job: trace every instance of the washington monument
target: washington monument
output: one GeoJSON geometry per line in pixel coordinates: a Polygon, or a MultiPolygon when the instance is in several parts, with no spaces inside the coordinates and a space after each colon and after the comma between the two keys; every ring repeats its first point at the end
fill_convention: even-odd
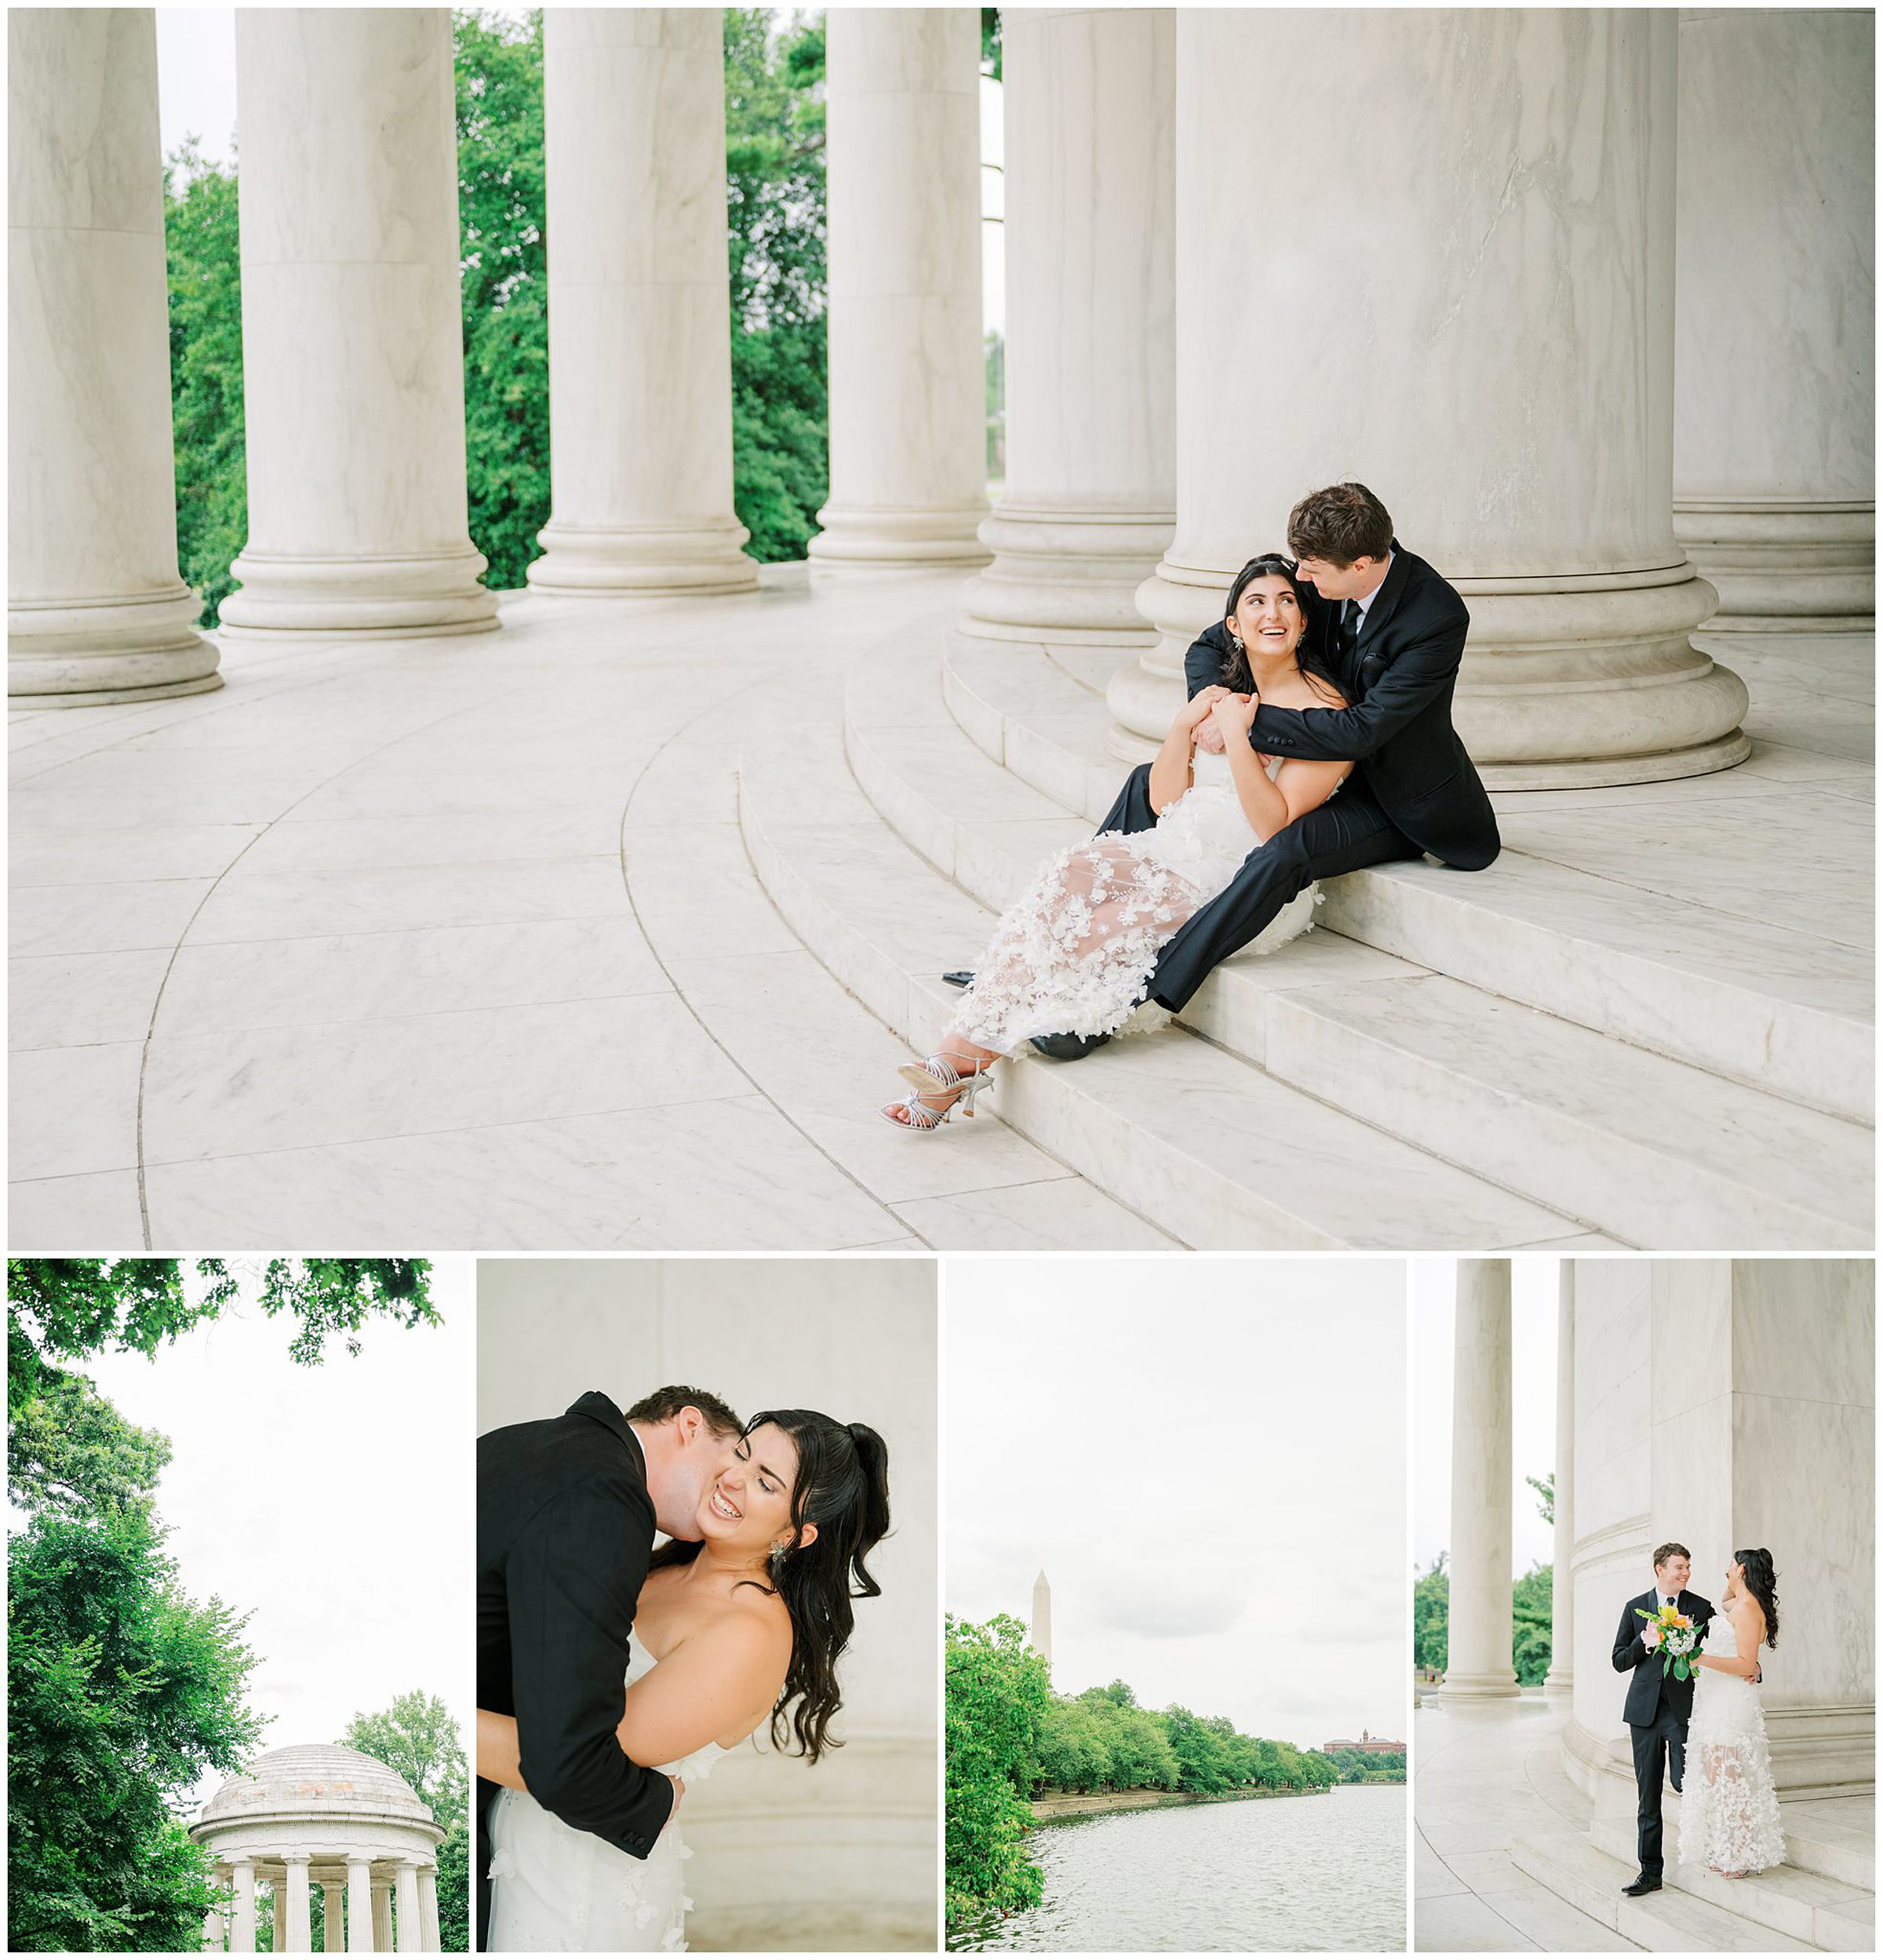
{"type": "Polygon", "coordinates": [[[1051,1610],[1050,1587],[1043,1569],[1036,1576],[1033,1591],[1031,1644],[1046,1662],[1050,1674],[1051,1661],[1051,1610]]]}

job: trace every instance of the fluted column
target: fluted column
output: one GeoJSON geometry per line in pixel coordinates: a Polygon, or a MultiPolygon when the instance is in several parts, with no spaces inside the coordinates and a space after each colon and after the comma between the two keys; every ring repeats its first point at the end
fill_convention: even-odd
{"type": "Polygon", "coordinates": [[[400,1860],[395,1869],[396,1900],[396,1947],[399,1952],[415,1952],[423,1951],[422,1921],[420,1910],[417,1863],[409,1857],[400,1860]]]}
{"type": "Polygon", "coordinates": [[[1175,10],[1161,9],[1003,10],[1007,481],[1000,499],[978,534],[995,561],[968,591],[961,631],[985,638],[1145,647],[1156,638],[1135,601],[1137,587],[1155,570],[1175,526],[1175,10]]]}
{"type": "Polygon", "coordinates": [[[1776,631],[1871,626],[1874,610],[1874,14],[1870,9],[1694,9],[1681,20],[1674,498],[1676,531],[1721,600],[1709,629],[1776,631]]]}
{"type": "Polygon", "coordinates": [[[904,569],[987,562],[976,528],[986,515],[984,363],[981,307],[978,109],[978,15],[972,8],[843,8],[825,15],[831,493],[808,548],[814,568],[904,569]]]}
{"type": "Polygon", "coordinates": [[[1565,1257],[1559,1263],[1553,1497],[1554,1539],[1552,1572],[1552,1662],[1543,1686],[1550,1695],[1572,1696],[1573,1690],[1573,1657],[1575,1510],[1575,1263],[1565,1257]]]}
{"type": "Polygon", "coordinates": [[[423,1950],[430,1953],[441,1951],[436,1893],[436,1863],[428,1863],[420,1867],[418,1875],[419,1900],[423,1936],[423,1950]]]}
{"type": "Polygon", "coordinates": [[[269,1888],[268,1921],[272,1951],[279,1954],[287,1950],[287,1917],[285,1907],[285,1883],[284,1880],[271,1880],[269,1888]]]}
{"type": "Polygon", "coordinates": [[[1448,1699],[1482,1698],[1516,1695],[1512,1646],[1512,1452],[1510,1270],[1508,1260],[1459,1260],[1455,1315],[1451,1501],[1451,1519],[1448,1659],[1444,1692],[1448,1699]]]}
{"type": "Polygon", "coordinates": [[[370,1863],[366,1859],[355,1857],[348,1860],[347,1902],[347,1951],[351,1953],[371,1952],[375,1950],[374,1932],[375,1914],[370,1863]]]}
{"type": "Polygon", "coordinates": [[[165,238],[154,13],[149,9],[35,8],[9,10],[9,690],[18,706],[75,706],[197,693],[219,686],[217,648],[192,630],[199,602],[178,574],[165,238]]]}
{"type": "MultiPolygon", "coordinates": [[[[203,1951],[211,1952],[220,1952],[224,1950],[227,1937],[226,1904],[220,1899],[206,1912],[203,1929],[203,1951]]],[[[224,1883],[220,1870],[212,1873],[212,1883],[220,1893],[224,1883]]]]}
{"type": "Polygon", "coordinates": [[[495,597],[477,582],[486,565],[468,534],[452,35],[448,10],[413,8],[238,9],[235,18],[241,163],[242,302],[249,537],[231,570],[241,586],[220,608],[225,632],[385,637],[478,632],[496,625],[495,597]]]}
{"type": "Polygon", "coordinates": [[[324,1879],[321,1882],[323,1902],[323,1950],[328,1952],[340,1952],[344,1948],[343,1883],[337,1880],[324,1879]]]}
{"type": "Polygon", "coordinates": [[[552,514],[527,575],[533,589],[565,594],[673,593],[756,588],[756,566],[741,549],[749,535],[734,514],[731,355],[727,250],[724,81],[721,13],[712,8],[549,8],[545,16],[544,64],[552,514]]]}
{"type": "Polygon", "coordinates": [[[304,1953],[311,1951],[311,1918],[308,1856],[293,1853],[286,1860],[286,1944],[284,1951],[304,1953]]]}
{"type": "Polygon", "coordinates": [[[1492,786],[1546,789],[1698,774],[1743,759],[1744,687],[1688,641],[1714,603],[1675,539],[1672,523],[1675,17],[1652,9],[1358,10],[1180,9],[1177,29],[1178,518],[1175,541],[1138,597],[1160,643],[1113,679],[1114,743],[1122,754],[1148,754],[1181,698],[1183,652],[1221,610],[1233,574],[1257,550],[1282,548],[1290,505],[1309,490],[1348,477],[1366,482],[1393,512],[1402,544],[1431,561],[1462,593],[1473,621],[1454,711],[1459,731],[1492,786]],[[1256,115],[1226,77],[1282,77],[1256,115]]]}
{"type": "Polygon", "coordinates": [[[233,1906],[228,1949],[232,1953],[253,1953],[256,1950],[257,1924],[254,1867],[251,1860],[243,1858],[231,1860],[231,1884],[233,1906]]]}
{"type": "Polygon", "coordinates": [[[393,1885],[390,1880],[375,1880],[373,1887],[373,1906],[372,1921],[374,1950],[383,1952],[395,1951],[393,1914],[393,1885]]]}

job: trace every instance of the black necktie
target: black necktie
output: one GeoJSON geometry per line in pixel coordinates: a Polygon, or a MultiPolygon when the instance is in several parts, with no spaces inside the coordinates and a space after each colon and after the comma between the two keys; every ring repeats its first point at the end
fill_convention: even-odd
{"type": "Polygon", "coordinates": [[[1344,661],[1350,662],[1356,649],[1360,618],[1360,610],[1357,602],[1349,601],[1346,603],[1338,628],[1339,647],[1344,661]]]}

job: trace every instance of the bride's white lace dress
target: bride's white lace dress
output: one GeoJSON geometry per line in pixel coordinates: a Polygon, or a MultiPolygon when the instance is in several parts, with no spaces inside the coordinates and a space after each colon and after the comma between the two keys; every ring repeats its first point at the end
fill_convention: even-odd
{"type": "MultiPolygon", "coordinates": [[[[1242,809],[1226,757],[1198,750],[1194,759],[1192,788],[1161,812],[1153,829],[1139,832],[1102,832],[1087,843],[1060,851],[1002,916],[950,1029],[977,1046],[1005,1055],[1029,1037],[1061,1032],[1091,1036],[1156,1025],[1167,1018],[1158,1010],[1134,1016],[1161,949],[1195,912],[1229,885],[1258,840],[1242,809]]],[[[1312,884],[1288,904],[1248,949],[1266,954],[1310,927],[1319,887],[1312,884]]]]}
{"type": "MultiPolygon", "coordinates": [[[[506,1787],[496,1802],[490,1816],[492,1900],[488,1951],[684,1951],[684,1914],[691,1905],[683,1878],[683,1864],[693,1854],[683,1842],[677,1819],[664,1827],[647,1859],[636,1860],[592,1834],[570,1827],[523,1792],[506,1787]]],[[[694,1788],[727,1751],[710,1743],[677,1762],[657,1766],[694,1788]]],[[[637,1681],[657,1664],[635,1645],[625,1683],[637,1681]]]]}
{"type": "MultiPolygon", "coordinates": [[[[1679,1863],[1734,1872],[1757,1871],[1783,1862],[1785,1847],[1758,1687],[1746,1678],[1712,1669],[1700,1669],[1688,1732],[1679,1838],[1679,1863]]],[[[1703,1651],[1710,1655],[1736,1656],[1736,1635],[1730,1619],[1721,1611],[1710,1620],[1703,1651]]]]}

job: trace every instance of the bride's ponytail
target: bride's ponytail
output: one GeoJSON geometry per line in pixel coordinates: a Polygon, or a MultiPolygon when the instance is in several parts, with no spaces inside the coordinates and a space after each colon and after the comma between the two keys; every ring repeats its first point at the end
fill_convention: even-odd
{"type": "Polygon", "coordinates": [[[1746,1588],[1759,1602],[1765,1620],[1765,1645],[1776,1649],[1779,1618],[1778,1596],[1776,1589],[1776,1572],[1770,1551],[1761,1547],[1734,1552],[1734,1560],[1742,1568],[1746,1588]]]}

